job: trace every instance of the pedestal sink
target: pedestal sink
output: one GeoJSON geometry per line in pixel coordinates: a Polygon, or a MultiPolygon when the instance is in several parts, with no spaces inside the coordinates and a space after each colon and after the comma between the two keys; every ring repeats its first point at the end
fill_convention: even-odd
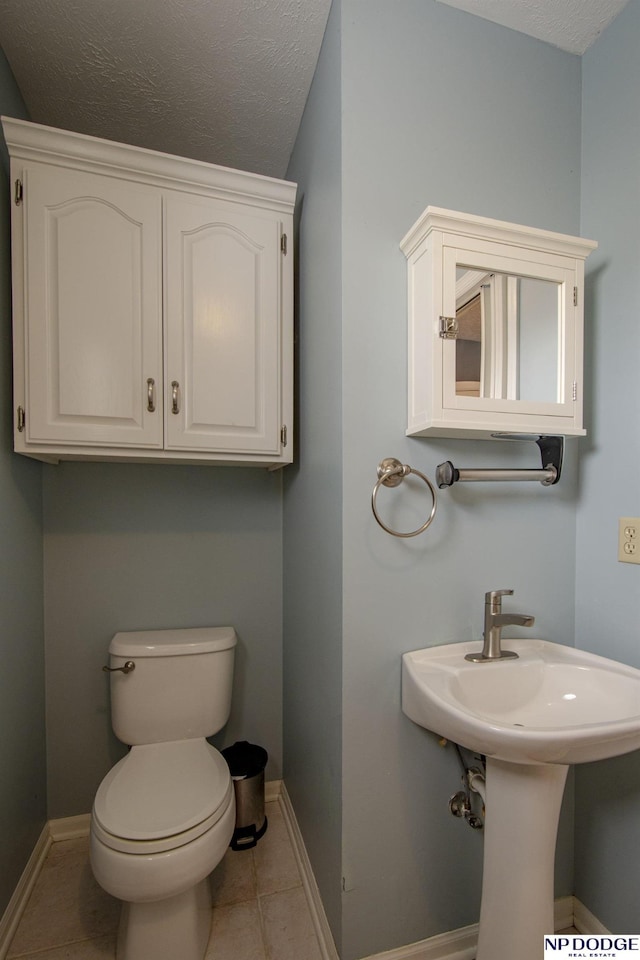
{"type": "Polygon", "coordinates": [[[413,722],[486,757],[486,812],[482,899],[477,960],[541,960],[544,934],[553,933],[553,874],[557,826],[568,765],[617,756],[640,748],[640,670],[579,650],[539,639],[509,641],[519,658],[471,664],[464,656],[478,649],[478,642],[462,642],[419,650],[403,655],[402,710],[413,722]]]}

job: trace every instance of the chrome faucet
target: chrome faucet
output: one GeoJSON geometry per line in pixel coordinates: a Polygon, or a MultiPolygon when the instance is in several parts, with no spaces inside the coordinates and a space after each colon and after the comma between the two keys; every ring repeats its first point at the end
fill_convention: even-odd
{"type": "Polygon", "coordinates": [[[482,652],[477,654],[467,654],[465,659],[474,662],[484,662],[496,660],[517,658],[518,654],[512,651],[501,649],[502,629],[506,625],[529,626],[533,625],[535,618],[530,615],[502,613],[502,596],[513,595],[514,590],[508,589],[489,591],[485,595],[484,630],[484,643],[482,652]]]}

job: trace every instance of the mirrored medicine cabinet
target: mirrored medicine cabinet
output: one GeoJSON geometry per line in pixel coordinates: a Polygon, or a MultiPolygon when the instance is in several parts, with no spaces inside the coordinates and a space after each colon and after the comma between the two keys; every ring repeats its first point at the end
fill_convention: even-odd
{"type": "Polygon", "coordinates": [[[597,245],[594,241],[429,206],[400,243],[408,261],[408,436],[490,438],[500,433],[583,435],[583,296],[585,259],[597,245]]]}

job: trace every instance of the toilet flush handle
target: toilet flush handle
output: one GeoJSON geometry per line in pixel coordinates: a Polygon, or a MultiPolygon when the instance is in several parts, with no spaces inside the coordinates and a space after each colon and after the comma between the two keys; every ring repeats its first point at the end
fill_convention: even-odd
{"type": "Polygon", "coordinates": [[[126,675],[135,669],[135,662],[131,660],[127,660],[123,666],[115,668],[112,668],[106,665],[101,668],[105,672],[122,672],[126,675]]]}

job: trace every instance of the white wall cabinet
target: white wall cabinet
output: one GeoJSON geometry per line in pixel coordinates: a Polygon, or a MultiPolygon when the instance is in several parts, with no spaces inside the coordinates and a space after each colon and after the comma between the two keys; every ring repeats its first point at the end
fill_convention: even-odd
{"type": "Polygon", "coordinates": [[[125,459],[254,464],[272,467],[291,462],[293,453],[292,216],[296,185],[4,118],[3,124],[11,158],[13,191],[15,451],[42,459],[125,459]]]}
{"type": "Polygon", "coordinates": [[[584,260],[597,245],[592,241],[429,206],[400,244],[408,260],[408,436],[487,438],[503,433],[583,435],[583,336],[584,260]]]}

